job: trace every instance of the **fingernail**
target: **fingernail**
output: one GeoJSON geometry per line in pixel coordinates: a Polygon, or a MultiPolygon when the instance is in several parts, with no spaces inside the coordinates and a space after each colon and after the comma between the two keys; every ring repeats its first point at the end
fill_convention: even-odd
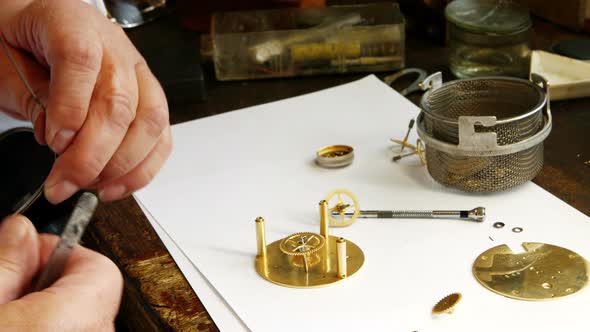
{"type": "Polygon", "coordinates": [[[25,219],[21,216],[9,216],[1,223],[0,228],[0,242],[3,246],[7,245],[8,246],[17,245],[21,243],[24,239],[27,233],[27,224],[25,219]]]}
{"type": "Polygon", "coordinates": [[[60,203],[75,194],[79,189],[75,184],[67,180],[63,180],[65,181],[60,181],[50,185],[48,183],[44,188],[45,196],[48,201],[54,204],[60,203]]]}
{"type": "Polygon", "coordinates": [[[105,188],[99,191],[99,198],[103,201],[110,201],[121,198],[127,191],[126,187],[122,185],[114,185],[105,188]]]}
{"type": "Polygon", "coordinates": [[[66,129],[62,129],[57,133],[53,139],[51,146],[55,152],[59,154],[63,152],[71,142],[75,134],[76,133],[72,130],[66,129]]]}

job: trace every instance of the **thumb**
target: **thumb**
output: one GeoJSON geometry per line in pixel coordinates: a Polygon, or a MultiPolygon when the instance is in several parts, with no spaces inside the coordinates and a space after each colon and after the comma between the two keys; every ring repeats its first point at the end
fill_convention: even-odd
{"type": "Polygon", "coordinates": [[[0,304],[6,303],[20,297],[28,287],[32,278],[37,271],[39,266],[39,239],[36,231],[33,225],[26,217],[19,215],[14,215],[6,218],[0,225],[0,304]]]}

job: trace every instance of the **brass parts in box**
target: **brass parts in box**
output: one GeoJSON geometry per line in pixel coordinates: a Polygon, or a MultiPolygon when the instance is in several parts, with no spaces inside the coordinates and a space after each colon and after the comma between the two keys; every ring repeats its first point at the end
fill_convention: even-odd
{"type": "Polygon", "coordinates": [[[558,298],[570,295],[577,292],[586,286],[590,277],[589,264],[585,259],[576,253],[567,249],[552,245],[540,243],[522,243],[527,252],[519,254],[514,254],[507,245],[502,245],[489,249],[478,256],[473,265],[473,273],[476,279],[486,288],[498,294],[515,299],[538,301],[558,298]]]}
{"type": "Polygon", "coordinates": [[[351,146],[343,145],[333,145],[324,147],[318,150],[316,154],[316,163],[320,166],[326,168],[337,168],[344,167],[349,165],[353,162],[354,158],[354,150],[351,146]]]}
{"type": "Polygon", "coordinates": [[[306,232],[296,233],[266,246],[264,218],[256,218],[256,227],[258,251],[255,263],[256,270],[262,278],[279,285],[297,288],[310,288],[324,286],[344,280],[359,271],[364,262],[364,255],[361,249],[354,243],[328,234],[328,209],[326,201],[320,201],[320,234],[306,232]]]}

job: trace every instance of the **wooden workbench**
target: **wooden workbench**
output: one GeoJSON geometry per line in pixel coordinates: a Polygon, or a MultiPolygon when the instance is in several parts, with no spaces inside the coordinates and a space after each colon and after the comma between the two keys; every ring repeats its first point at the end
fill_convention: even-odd
{"type": "MultiPolygon", "coordinates": [[[[218,331],[217,327],[179,270],[175,263],[132,197],[118,202],[101,205],[85,239],[86,245],[107,255],[120,267],[125,279],[125,292],[118,323],[122,330],[139,331],[218,331]]],[[[584,213],[590,215],[590,124],[590,98],[552,103],[553,119],[553,132],[545,143],[545,166],[534,182],[584,213]]],[[[241,82],[216,82],[210,69],[207,74],[208,101],[201,104],[173,106],[170,111],[171,122],[178,123],[311,92],[349,82],[365,75],[328,76],[241,82]]],[[[446,78],[450,77],[446,68],[446,49],[432,42],[408,36],[407,47],[407,67],[421,67],[430,72],[442,70],[446,78]]],[[[534,28],[536,32],[535,43],[536,49],[547,49],[557,40],[579,36],[545,22],[536,20],[534,28]]],[[[416,102],[419,96],[411,96],[412,101],[416,102]]],[[[199,234],[195,234],[195,241],[199,241],[199,234]]]]}

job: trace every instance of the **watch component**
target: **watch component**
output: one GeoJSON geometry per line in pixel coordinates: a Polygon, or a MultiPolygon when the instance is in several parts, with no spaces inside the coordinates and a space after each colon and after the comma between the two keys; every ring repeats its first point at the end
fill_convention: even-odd
{"type": "Polygon", "coordinates": [[[415,123],[415,120],[413,119],[411,119],[409,123],[408,128],[406,132],[406,134],[403,141],[402,142],[401,147],[401,151],[403,151],[407,143],[408,138],[411,131],[412,130],[415,123]]]}
{"type": "Polygon", "coordinates": [[[523,230],[523,228],[521,227],[514,227],[513,229],[512,227],[512,232],[517,233],[521,233],[523,230]]]}
{"type": "Polygon", "coordinates": [[[354,195],[350,191],[339,189],[328,194],[326,201],[329,207],[330,214],[328,216],[330,226],[339,227],[346,227],[353,223],[359,215],[360,211],[360,207],[358,201],[354,195]],[[353,212],[346,212],[351,211],[353,212]]]}
{"type": "Polygon", "coordinates": [[[413,151],[411,152],[397,155],[392,158],[392,161],[396,162],[406,157],[414,155],[418,155],[420,159],[423,166],[426,165],[426,161],[424,153],[425,149],[424,144],[420,139],[417,139],[416,144],[415,146],[404,142],[393,139],[390,140],[394,142],[395,142],[401,145],[402,145],[402,151],[404,146],[409,148],[413,151]]]}
{"type": "Polygon", "coordinates": [[[364,255],[362,251],[356,244],[340,237],[328,235],[328,205],[326,201],[320,201],[320,234],[306,232],[296,233],[266,246],[264,219],[260,217],[256,219],[257,255],[255,262],[255,267],[258,273],[262,278],[279,285],[297,288],[306,288],[319,287],[338,282],[355,274],[362,266],[364,262],[364,255]]]}
{"type": "Polygon", "coordinates": [[[351,192],[341,189],[330,193],[325,200],[330,202],[337,198],[337,201],[329,208],[330,212],[329,219],[331,226],[340,227],[344,227],[350,225],[359,218],[394,219],[427,219],[460,219],[481,222],[485,221],[486,214],[484,207],[477,207],[471,210],[430,210],[424,211],[402,210],[360,210],[359,204],[356,198],[351,192]],[[353,212],[346,212],[350,210],[353,212]]]}
{"type": "Polygon", "coordinates": [[[337,168],[344,167],[349,165],[353,162],[354,158],[354,151],[352,147],[345,145],[333,145],[319,149],[316,154],[316,163],[321,166],[327,168],[337,168]]]}
{"type": "Polygon", "coordinates": [[[339,238],[336,242],[337,248],[338,260],[337,264],[338,268],[337,273],[339,277],[343,279],[347,277],[347,257],[346,244],[346,240],[342,238],[339,238]]]}
{"type": "Polygon", "coordinates": [[[459,293],[453,293],[445,297],[438,302],[436,304],[432,309],[432,313],[435,314],[441,314],[445,313],[449,314],[453,313],[454,309],[454,308],[458,302],[462,299],[462,295],[459,293]]]}
{"type": "Polygon", "coordinates": [[[502,222],[495,222],[493,225],[494,228],[502,228],[506,225],[502,222]]]}
{"type": "Polygon", "coordinates": [[[586,286],[590,276],[589,269],[590,265],[584,258],[571,250],[550,244],[526,242],[522,244],[526,251],[519,254],[514,254],[507,245],[500,245],[487,250],[479,255],[473,265],[473,273],[478,282],[491,291],[510,298],[535,301],[553,299],[570,295],[577,292],[586,286]]]}
{"type": "Polygon", "coordinates": [[[309,266],[319,262],[319,258],[314,261],[311,255],[317,252],[325,245],[325,241],[322,235],[306,232],[293,234],[282,240],[279,247],[282,252],[287,255],[295,256],[293,262],[298,266],[303,265],[307,273],[309,270],[309,266]]]}
{"type": "Polygon", "coordinates": [[[389,140],[401,146],[400,153],[407,147],[412,151],[405,154],[400,154],[393,157],[391,160],[395,162],[403,158],[416,154],[419,156],[422,166],[426,165],[425,151],[425,147],[423,141],[417,138],[416,145],[408,144],[407,140],[411,131],[414,127],[415,121],[413,118],[409,123],[407,132],[403,140],[393,139],[393,138],[389,140]]]}

